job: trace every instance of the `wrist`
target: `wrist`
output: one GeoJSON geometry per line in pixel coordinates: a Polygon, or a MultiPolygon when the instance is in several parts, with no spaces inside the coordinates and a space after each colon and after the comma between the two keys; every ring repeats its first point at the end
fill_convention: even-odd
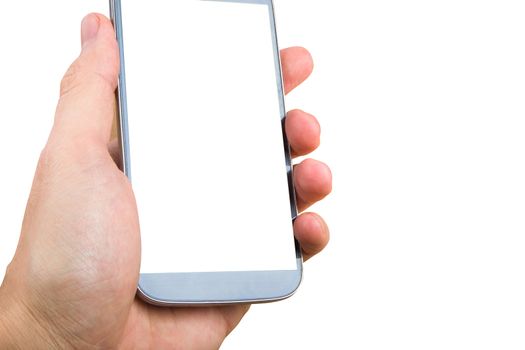
{"type": "Polygon", "coordinates": [[[62,348],[66,344],[62,344],[54,337],[50,336],[49,328],[37,319],[35,315],[25,303],[20,299],[7,292],[6,288],[3,285],[0,289],[0,349],[43,349],[62,348]]]}
{"type": "Polygon", "coordinates": [[[8,294],[5,291],[5,287],[1,287],[0,290],[0,348],[4,349],[11,349],[20,348],[22,345],[20,341],[16,338],[20,335],[16,325],[20,323],[19,319],[18,312],[15,311],[15,308],[10,299],[8,294]]]}
{"type": "Polygon", "coordinates": [[[19,322],[15,320],[19,317],[16,316],[10,301],[3,285],[0,289],[0,348],[4,349],[4,348],[8,349],[20,347],[15,339],[18,333],[14,328],[16,323],[19,322]]]}

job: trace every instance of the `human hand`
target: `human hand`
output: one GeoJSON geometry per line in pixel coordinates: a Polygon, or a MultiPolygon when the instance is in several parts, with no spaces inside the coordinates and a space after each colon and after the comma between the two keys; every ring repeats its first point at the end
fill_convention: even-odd
{"type": "MultiPolygon", "coordinates": [[[[53,128],[40,158],[25,215],[18,247],[0,290],[0,348],[150,348],[211,349],[218,348],[224,339],[238,323],[250,307],[243,305],[201,308],[159,308],[148,305],[135,298],[140,262],[140,235],[136,205],[130,182],[117,167],[108,150],[115,107],[115,93],[119,68],[118,49],[112,24],[102,15],[90,15],[84,19],[82,27],[82,53],[70,68],[63,80],[53,128]]],[[[294,177],[300,212],[327,195],[331,189],[331,174],[327,166],[314,160],[306,160],[295,167],[294,177]]],[[[307,155],[319,145],[320,129],[316,118],[296,109],[288,113],[286,131],[295,156],[307,155]]],[[[294,225],[295,235],[300,242],[306,260],[321,251],[328,242],[328,227],[317,214],[307,213],[298,217],[294,225]]],[[[286,93],[290,92],[310,75],[312,68],[311,57],[303,48],[292,48],[281,51],[286,93]]]]}

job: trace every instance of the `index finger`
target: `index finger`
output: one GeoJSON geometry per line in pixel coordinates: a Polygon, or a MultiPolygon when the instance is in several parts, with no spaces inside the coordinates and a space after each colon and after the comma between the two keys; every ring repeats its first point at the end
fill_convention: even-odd
{"type": "Polygon", "coordinates": [[[283,74],[284,86],[286,95],[307,79],[313,71],[313,60],[311,55],[305,48],[299,47],[293,47],[281,50],[281,62],[283,74]]]}

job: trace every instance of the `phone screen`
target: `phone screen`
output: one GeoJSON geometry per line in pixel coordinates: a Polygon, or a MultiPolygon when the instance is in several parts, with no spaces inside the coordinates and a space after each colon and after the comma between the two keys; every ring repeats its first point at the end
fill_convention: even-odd
{"type": "Polygon", "coordinates": [[[230,1],[172,0],[121,0],[127,110],[128,164],[139,211],[142,242],[141,273],[162,273],[295,270],[297,266],[285,147],[282,130],[281,80],[270,8],[268,4],[230,1]]]}

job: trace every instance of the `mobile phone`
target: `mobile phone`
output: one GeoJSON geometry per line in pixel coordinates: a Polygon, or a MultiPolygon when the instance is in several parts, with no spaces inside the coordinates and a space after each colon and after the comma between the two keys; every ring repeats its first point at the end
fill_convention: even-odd
{"type": "Polygon", "coordinates": [[[142,253],[138,294],[144,301],[158,305],[205,305],[268,302],[287,298],[295,292],[302,278],[302,252],[293,234],[293,221],[297,214],[290,151],[284,130],[285,109],[281,65],[276,33],[273,3],[269,0],[110,0],[111,14],[120,48],[121,68],[118,93],[123,170],[131,180],[137,203],[141,229],[142,253]]]}

